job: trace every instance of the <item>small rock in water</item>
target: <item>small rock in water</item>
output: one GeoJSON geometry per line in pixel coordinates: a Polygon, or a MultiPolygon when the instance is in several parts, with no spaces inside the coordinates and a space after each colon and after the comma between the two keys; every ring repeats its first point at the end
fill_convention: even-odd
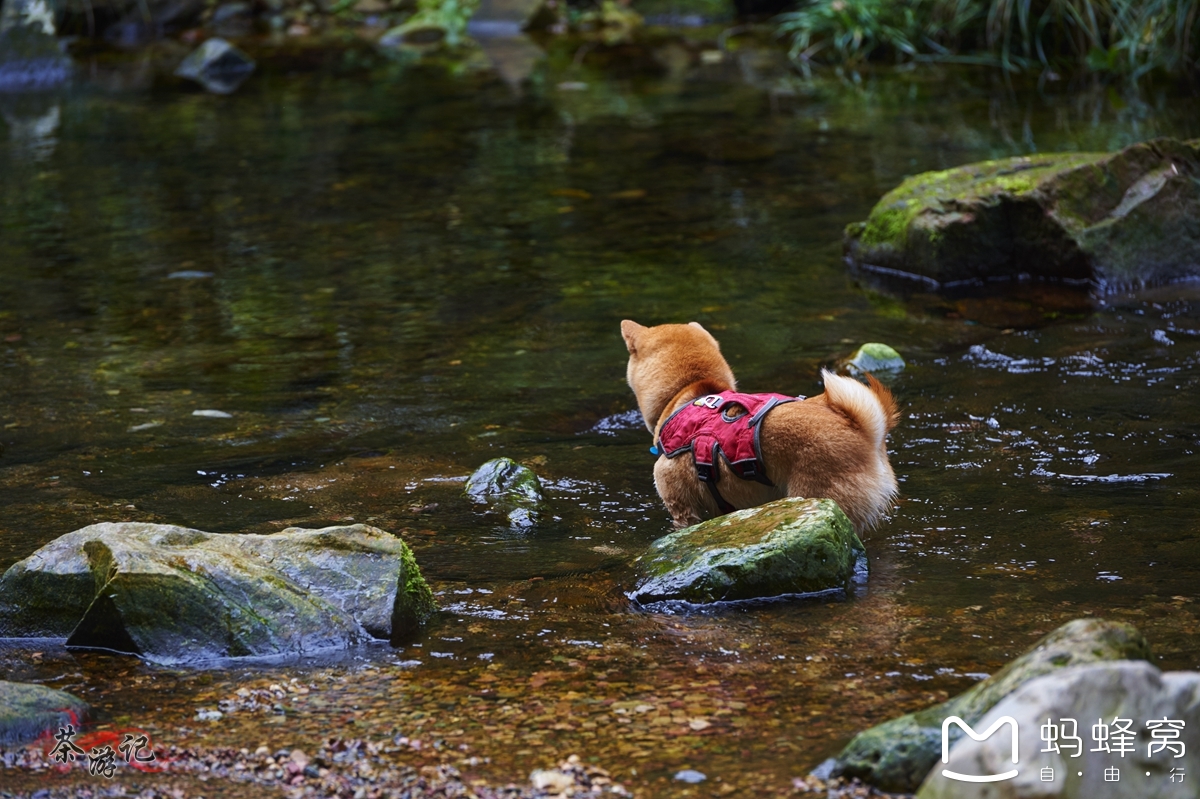
{"type": "Polygon", "coordinates": [[[874,374],[885,373],[893,374],[902,371],[906,366],[905,362],[898,352],[886,344],[874,342],[863,344],[847,363],[851,371],[856,373],[869,372],[874,374]]]}
{"type": "Polygon", "coordinates": [[[535,473],[527,467],[518,464],[508,458],[497,458],[485,463],[468,478],[464,493],[477,503],[490,505],[495,510],[505,512],[512,528],[529,528],[537,523],[539,506],[543,498],[540,481],[535,473]]]}
{"type": "Polygon", "coordinates": [[[220,410],[212,409],[199,409],[192,412],[192,416],[199,417],[222,419],[228,419],[233,418],[231,414],[220,410]]]}
{"type": "Polygon", "coordinates": [[[697,784],[706,780],[707,778],[705,774],[693,769],[687,769],[677,772],[674,776],[674,780],[685,782],[691,784],[697,784]]]}
{"type": "Polygon", "coordinates": [[[209,709],[201,709],[197,711],[195,719],[199,721],[215,721],[219,720],[223,717],[223,713],[217,710],[209,709]]]}
{"type": "Polygon", "coordinates": [[[639,409],[633,409],[605,417],[597,422],[587,432],[610,436],[617,436],[619,431],[643,429],[645,424],[639,409]]]}
{"type": "Polygon", "coordinates": [[[175,71],[175,75],[195,81],[203,85],[208,91],[219,94],[229,94],[236,90],[255,69],[256,64],[250,57],[224,39],[214,38],[206,41],[185,59],[175,71]]]}
{"type": "Polygon", "coordinates": [[[557,769],[536,770],[531,773],[530,778],[531,783],[536,790],[543,790],[552,795],[562,794],[575,786],[575,780],[570,776],[557,769]]]}

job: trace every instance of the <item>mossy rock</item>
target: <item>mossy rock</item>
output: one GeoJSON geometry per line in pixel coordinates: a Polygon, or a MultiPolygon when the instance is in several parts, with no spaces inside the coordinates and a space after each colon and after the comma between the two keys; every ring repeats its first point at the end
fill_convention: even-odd
{"type": "Polygon", "coordinates": [[[846,363],[850,371],[856,373],[871,373],[877,376],[897,374],[905,368],[906,363],[897,351],[888,345],[882,343],[873,342],[862,345],[846,363]]]}
{"type": "Polygon", "coordinates": [[[1146,661],[1127,660],[1086,665],[1066,669],[1029,681],[1000,702],[973,727],[981,733],[1006,717],[1014,723],[1011,736],[1007,727],[979,741],[963,735],[949,751],[947,761],[932,768],[915,799],[1165,799],[1196,799],[1200,791],[1187,786],[1185,762],[1200,746],[1200,671],[1162,671],[1146,661]],[[1012,777],[999,782],[965,781],[960,775],[995,775],[1016,768],[1012,777]],[[1131,720],[1128,749],[1121,747],[1120,719],[1131,720]],[[1110,746],[1102,746],[1095,723],[1110,724],[1110,746]],[[1060,733],[1054,742],[1045,741],[1056,729],[1060,733]],[[1160,731],[1168,727],[1174,728],[1165,738],[1160,731]]]}
{"type": "MultiPolygon", "coordinates": [[[[1040,640],[1027,652],[969,690],[941,704],[894,719],[860,733],[831,762],[827,761],[818,771],[821,776],[856,778],[886,791],[908,793],[915,791],[941,756],[941,726],[946,716],[957,716],[973,726],[997,703],[1029,681],[1068,667],[1110,661],[1151,659],[1150,647],[1144,638],[1132,625],[1098,619],[1079,619],[1067,623],[1040,640]]],[[[960,727],[952,724],[951,741],[956,741],[964,734],[960,727]]]]}
{"type": "Polygon", "coordinates": [[[69,724],[78,728],[90,711],[87,703],[67,693],[44,686],[0,680],[0,745],[18,745],[30,742],[48,733],[53,734],[56,730],[69,724]]]}
{"type": "Polygon", "coordinates": [[[654,542],[647,553],[636,560],[634,564],[644,575],[628,596],[638,603],[680,602],[703,604],[847,590],[852,582],[859,559],[865,560],[865,550],[844,513],[832,500],[791,497],[725,515],[672,533],[654,542]]]}
{"type": "Polygon", "coordinates": [[[1111,288],[1158,283],[1200,276],[1200,140],[1159,139],[1133,145],[1115,153],[1076,153],[1027,156],[991,161],[911,177],[882,198],[865,222],[846,227],[845,248],[849,261],[859,267],[917,276],[941,285],[1023,277],[1089,281],[1111,288]]]}
{"type": "Polygon", "coordinates": [[[479,504],[484,504],[507,515],[510,525],[517,528],[525,528],[536,524],[543,497],[540,480],[532,470],[506,457],[486,461],[468,479],[465,489],[466,495],[479,504]]]}
{"type": "Polygon", "coordinates": [[[137,655],[151,662],[169,664],[248,656],[261,657],[293,656],[342,649],[372,637],[396,641],[413,636],[435,611],[432,595],[404,541],[384,531],[362,525],[317,529],[290,528],[272,535],[217,535],[170,525],[113,523],[92,525],[61,537],[14,565],[0,579],[0,635],[24,637],[67,637],[67,647],[104,649],[137,655]]]}

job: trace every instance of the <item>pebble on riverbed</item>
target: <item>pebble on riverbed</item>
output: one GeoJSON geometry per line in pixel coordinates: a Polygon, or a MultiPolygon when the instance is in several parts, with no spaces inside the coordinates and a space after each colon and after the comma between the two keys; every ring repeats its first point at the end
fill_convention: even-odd
{"type": "Polygon", "coordinates": [[[893,799],[910,798],[912,794],[899,794],[887,793],[856,779],[835,778],[827,781],[809,775],[805,778],[797,778],[793,780],[793,791],[797,794],[816,794],[827,799],[893,799]]]}
{"type": "MultiPolygon", "coordinates": [[[[529,788],[515,785],[489,786],[483,781],[465,777],[456,767],[445,762],[416,765],[401,763],[392,758],[404,753],[410,761],[416,755],[403,742],[329,738],[311,755],[297,748],[272,752],[264,746],[257,750],[226,748],[155,747],[155,753],[164,770],[179,779],[191,776],[209,784],[208,790],[216,794],[210,781],[217,780],[279,787],[289,799],[312,796],[377,797],[401,794],[412,799],[427,797],[472,796],[481,799],[544,799],[551,796],[589,797],[612,796],[628,797],[632,795],[604,769],[584,763],[574,754],[553,769],[533,771],[529,788]]],[[[137,786],[127,786],[118,780],[107,790],[97,790],[93,782],[35,792],[39,799],[88,796],[180,797],[194,795],[187,788],[161,785],[135,793],[137,786]]],[[[52,761],[47,751],[35,745],[22,749],[0,750],[0,761],[5,768],[40,774],[70,769],[52,761]]],[[[81,762],[75,769],[81,779],[88,782],[87,766],[81,762]]],[[[478,765],[471,758],[462,765],[478,765]]],[[[35,795],[18,792],[4,796],[35,795]]]]}

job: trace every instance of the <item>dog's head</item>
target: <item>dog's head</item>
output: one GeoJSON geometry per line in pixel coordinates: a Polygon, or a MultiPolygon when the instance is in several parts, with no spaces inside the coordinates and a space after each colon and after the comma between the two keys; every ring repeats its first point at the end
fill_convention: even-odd
{"type": "Polygon", "coordinates": [[[695,386],[697,395],[736,389],[734,374],[720,352],[717,340],[697,322],[646,327],[630,320],[621,322],[621,331],[630,355],[627,370],[627,381],[635,394],[647,427],[652,433],[671,399],[690,386],[695,386]]]}

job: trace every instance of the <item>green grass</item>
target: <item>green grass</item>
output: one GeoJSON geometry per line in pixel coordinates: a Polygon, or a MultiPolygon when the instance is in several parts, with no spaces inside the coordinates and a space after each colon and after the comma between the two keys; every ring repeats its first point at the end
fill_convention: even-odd
{"type": "Polygon", "coordinates": [[[808,0],[799,10],[777,17],[779,32],[791,39],[790,56],[807,75],[815,65],[855,66],[870,61],[932,61],[991,64],[1012,72],[1029,70],[1088,71],[1138,78],[1150,72],[1195,76],[1200,70],[1200,0],[895,0],[808,0]]]}

